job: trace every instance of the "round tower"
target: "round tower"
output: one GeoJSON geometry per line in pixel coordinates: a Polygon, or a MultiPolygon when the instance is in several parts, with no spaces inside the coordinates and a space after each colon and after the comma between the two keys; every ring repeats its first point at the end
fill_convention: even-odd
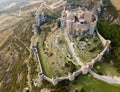
{"type": "Polygon", "coordinates": [[[69,78],[70,81],[74,81],[75,77],[75,75],[73,74],[69,74],[71,73],[68,74],[69,78]]]}
{"type": "Polygon", "coordinates": [[[52,77],[52,81],[53,85],[57,85],[58,83],[58,79],[53,79],[52,77]]]}

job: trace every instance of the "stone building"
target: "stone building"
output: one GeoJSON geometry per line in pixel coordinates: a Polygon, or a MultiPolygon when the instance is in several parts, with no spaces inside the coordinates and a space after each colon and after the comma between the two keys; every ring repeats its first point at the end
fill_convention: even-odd
{"type": "Polygon", "coordinates": [[[32,25],[32,26],[34,34],[37,34],[38,32],[38,26],[35,24],[32,25]]]}
{"type": "Polygon", "coordinates": [[[47,17],[46,16],[45,12],[40,13],[42,14],[37,13],[35,19],[36,19],[36,23],[38,26],[42,24],[41,23],[45,22],[47,17]]]}
{"type": "Polygon", "coordinates": [[[61,22],[61,26],[62,30],[68,31],[67,32],[69,35],[78,34],[80,33],[81,34],[86,31],[87,32],[92,35],[94,32],[94,30],[96,26],[97,20],[97,16],[91,11],[87,11],[89,10],[79,8],[75,9],[65,9],[65,7],[61,14],[61,20],[60,18],[61,22]]]}

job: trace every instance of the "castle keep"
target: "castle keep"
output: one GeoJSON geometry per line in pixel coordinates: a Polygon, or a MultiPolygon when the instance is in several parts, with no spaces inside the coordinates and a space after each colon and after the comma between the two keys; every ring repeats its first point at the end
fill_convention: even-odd
{"type": "Polygon", "coordinates": [[[66,32],[70,35],[74,35],[83,34],[84,31],[85,33],[85,31],[92,35],[94,32],[95,26],[96,28],[97,21],[97,17],[94,13],[94,12],[86,10],[86,9],[79,8],[75,9],[65,9],[65,7],[63,11],[62,12],[61,17],[60,21],[61,19],[61,26],[62,30],[68,31],[66,32]]]}

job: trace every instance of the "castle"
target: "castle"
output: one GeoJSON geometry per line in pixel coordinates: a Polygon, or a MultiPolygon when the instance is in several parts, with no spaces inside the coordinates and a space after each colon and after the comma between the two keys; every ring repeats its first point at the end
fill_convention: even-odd
{"type": "Polygon", "coordinates": [[[36,21],[36,23],[39,27],[43,22],[45,22],[47,17],[46,16],[45,12],[43,12],[42,11],[41,16],[38,12],[35,17],[36,21]]]}
{"type": "Polygon", "coordinates": [[[97,22],[97,15],[95,15],[93,11],[89,11],[85,9],[80,8],[74,9],[68,9],[64,8],[63,12],[62,10],[60,21],[61,21],[61,26],[62,30],[68,31],[66,32],[70,35],[74,35],[83,34],[85,31],[88,32],[91,36],[94,32],[94,30],[96,26],[97,22]]]}

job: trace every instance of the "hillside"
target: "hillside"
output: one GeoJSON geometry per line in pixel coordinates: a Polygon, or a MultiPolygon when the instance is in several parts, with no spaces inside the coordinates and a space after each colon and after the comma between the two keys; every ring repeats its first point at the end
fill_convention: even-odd
{"type": "Polygon", "coordinates": [[[114,6],[115,6],[117,10],[120,10],[120,0],[110,0],[114,6]]]}
{"type": "MultiPolygon", "coordinates": [[[[6,10],[0,12],[0,92],[47,92],[62,92],[120,92],[120,85],[114,84],[110,84],[95,78],[89,73],[85,75],[82,74],[76,77],[74,81],[67,81],[69,80],[62,81],[55,86],[48,82],[44,80],[40,82],[39,86],[35,86],[35,82],[40,80],[37,75],[40,74],[40,70],[39,63],[35,55],[34,50],[30,48],[31,44],[39,37],[38,46],[38,52],[35,53],[40,53],[40,60],[44,66],[44,70],[46,75],[50,75],[51,78],[55,78],[55,75],[62,76],[68,76],[70,70],[73,72],[82,66],[75,66],[68,62],[63,62],[72,54],[63,54],[70,52],[64,40],[64,36],[61,36],[63,40],[60,40],[61,45],[57,47],[54,43],[55,37],[60,34],[56,34],[58,33],[62,34],[60,28],[56,26],[59,23],[58,18],[59,18],[64,6],[69,6],[69,8],[84,7],[90,10],[94,9],[93,6],[96,5],[99,0],[67,0],[68,2],[64,4],[59,7],[52,10],[49,6],[54,3],[61,1],[62,0],[35,0],[40,2],[38,3],[34,3],[34,0],[7,0],[7,3],[3,2],[0,4],[2,8],[0,8],[6,10]],[[43,22],[38,28],[38,34],[34,35],[33,32],[33,25],[35,22],[35,13],[36,9],[38,9],[41,4],[41,1],[47,1],[46,5],[39,9],[39,12],[44,11],[47,17],[47,21],[43,22]],[[19,17],[19,10],[22,5],[22,11],[19,17]],[[63,53],[59,50],[62,46],[63,53]],[[15,15],[13,16],[9,15],[8,12],[15,15]],[[64,44],[67,47],[64,50],[64,44]],[[49,52],[43,52],[48,50],[50,48],[49,52]],[[17,1],[19,3],[12,4],[17,1]],[[23,5],[22,1],[25,1],[23,5]],[[4,4],[4,6],[1,5],[4,4]],[[52,42],[52,44],[49,43],[52,42]]],[[[101,35],[106,39],[111,40],[111,44],[110,53],[105,55],[101,61],[101,62],[95,64],[95,66],[91,69],[95,72],[101,75],[116,76],[120,77],[120,40],[119,42],[120,36],[120,18],[119,14],[120,6],[120,0],[114,0],[103,0],[103,4],[102,11],[99,16],[97,28],[101,35]]],[[[93,54],[95,53],[90,54],[87,52],[81,53],[85,56],[84,60],[88,62],[94,57],[93,54]]],[[[94,44],[94,47],[90,46],[89,45],[88,49],[92,48],[99,49],[96,46],[100,47],[98,40],[94,39],[98,44],[94,44]]],[[[77,41],[73,38],[70,39],[73,40],[77,43],[77,41]]],[[[79,47],[78,52],[82,48],[78,45],[79,47]]]]}

